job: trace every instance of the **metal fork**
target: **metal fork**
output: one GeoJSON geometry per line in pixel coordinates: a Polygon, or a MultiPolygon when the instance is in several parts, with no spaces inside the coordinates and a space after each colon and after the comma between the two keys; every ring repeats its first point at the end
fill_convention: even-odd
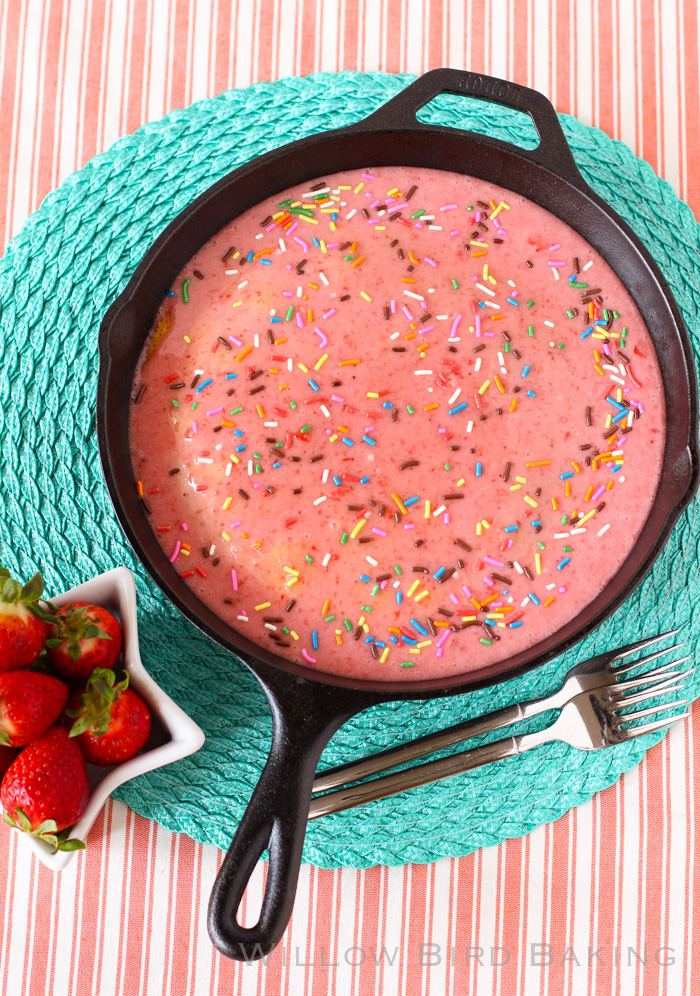
{"type": "MultiPolygon", "coordinates": [[[[390,759],[389,767],[474,736],[555,708],[562,710],[556,721],[544,730],[503,739],[358,785],[340,789],[312,799],[308,819],[340,811],[529,750],[548,742],[562,741],[580,749],[592,750],[629,740],[677,722],[688,714],[658,720],[622,730],[623,724],[685,705],[686,701],[675,701],[630,713],[620,711],[654,697],[679,691],[684,678],[695,670],[675,671],[671,669],[688,660],[687,656],[626,680],[620,680],[620,676],[680,648],[680,644],[614,668],[615,662],[678,631],[674,631],[593,658],[573,668],[567,675],[564,685],[552,695],[531,703],[518,704],[405,745],[370,757],[365,761],[332,769],[332,777],[346,781],[360,777],[357,770],[390,759]],[[584,690],[574,691],[577,682],[584,690]]],[[[329,772],[324,772],[315,782],[315,792],[320,791],[319,784],[329,772]]]]}

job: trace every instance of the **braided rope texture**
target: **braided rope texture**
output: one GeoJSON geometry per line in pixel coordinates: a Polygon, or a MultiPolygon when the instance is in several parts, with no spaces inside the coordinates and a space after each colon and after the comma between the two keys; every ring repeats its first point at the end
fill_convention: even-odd
{"type": "MultiPolygon", "coordinates": [[[[413,76],[346,72],[256,84],[173,112],[115,143],[51,193],[9,246],[0,266],[0,558],[20,578],[41,569],[51,595],[122,563],[131,568],[136,578],[142,658],[151,675],[204,729],[207,741],[198,754],[133,780],[114,793],[139,813],[198,840],[227,847],[267,757],[271,731],[270,712],[257,682],[243,666],[184,620],[149,579],[121,534],[102,479],[94,421],[98,329],[104,312],[122,290],[153,239],[193,198],[238,165],[291,140],[360,120],[406,86],[413,76]]],[[[659,735],[589,754],[559,744],[309,824],[303,859],[324,867],[391,865],[464,855],[477,848],[523,834],[581,804],[637,764],[659,735]]],[[[572,651],[534,672],[496,687],[446,699],[384,704],[355,717],[335,735],[320,764],[337,764],[501,706],[552,691],[575,661],[674,625],[694,644],[700,629],[697,569],[700,534],[695,501],[683,516],[651,573],[621,610],[572,651]]],[[[699,229],[690,210],[644,161],[603,133],[562,114],[561,123],[583,176],[634,228],[661,266],[679,303],[697,350],[700,336],[699,229]],[[660,215],[673,239],[658,239],[660,215]]],[[[527,116],[469,98],[443,97],[421,112],[422,118],[533,147],[534,130],[527,116]]]]}

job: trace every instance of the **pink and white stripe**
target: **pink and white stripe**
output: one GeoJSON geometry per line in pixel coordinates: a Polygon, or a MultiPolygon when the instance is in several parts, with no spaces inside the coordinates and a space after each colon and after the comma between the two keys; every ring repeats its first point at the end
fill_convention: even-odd
{"type": "MultiPolygon", "coordinates": [[[[313,996],[484,994],[488,996],[693,993],[700,987],[700,830],[693,798],[700,787],[700,707],[694,707],[690,720],[649,753],[642,764],[594,800],[526,838],[429,866],[326,871],[304,866],[292,921],[280,948],[263,964],[237,965],[214,953],[205,929],[207,899],[222,857],[218,850],[172,834],[111,800],[90,833],[88,852],[55,877],[19,848],[13,834],[0,832],[0,993],[36,996],[134,996],[307,993],[313,996]]],[[[291,75],[348,69],[419,73],[442,64],[515,79],[545,92],[556,106],[624,141],[653,165],[696,210],[700,209],[700,129],[698,122],[700,19],[696,0],[229,0],[0,0],[0,236],[5,244],[52,188],[119,137],[168,111],[227,89],[291,75]]],[[[246,915],[252,919],[261,897],[265,868],[260,865],[246,900],[246,915]]]]}

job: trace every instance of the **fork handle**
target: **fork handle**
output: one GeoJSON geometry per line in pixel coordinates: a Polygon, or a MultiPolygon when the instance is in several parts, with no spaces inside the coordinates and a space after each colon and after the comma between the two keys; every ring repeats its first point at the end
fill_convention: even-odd
{"type": "Polygon", "coordinates": [[[551,726],[545,730],[502,739],[434,761],[425,763],[403,771],[354,786],[342,788],[311,799],[309,814],[311,819],[352,808],[425,784],[517,755],[556,738],[551,736],[551,726]]]}
{"type": "Polygon", "coordinates": [[[313,785],[314,795],[369,776],[495,730],[509,726],[540,711],[539,700],[525,705],[515,704],[446,728],[436,733],[427,734],[400,745],[374,753],[358,761],[346,763],[323,771],[316,776],[313,785]]]}

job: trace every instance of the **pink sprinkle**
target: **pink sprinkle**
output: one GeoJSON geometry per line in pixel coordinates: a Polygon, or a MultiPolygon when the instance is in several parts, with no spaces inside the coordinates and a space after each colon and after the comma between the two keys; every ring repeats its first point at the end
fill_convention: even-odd
{"type": "Polygon", "coordinates": [[[448,210],[452,210],[457,208],[457,204],[447,204],[449,205],[444,205],[440,207],[440,211],[443,212],[448,210]]]}
{"type": "Polygon", "coordinates": [[[396,301],[392,299],[390,303],[390,309],[392,314],[396,314],[396,301]]]}
{"type": "Polygon", "coordinates": [[[373,208],[377,207],[380,203],[381,202],[377,199],[375,199],[370,205],[371,208],[373,208]]]}
{"type": "Polygon", "coordinates": [[[507,542],[507,549],[511,549],[513,546],[513,541],[514,540],[510,539],[507,542]]]}
{"type": "Polygon", "coordinates": [[[236,571],[232,568],[231,574],[232,586],[234,591],[238,591],[238,583],[236,571]]]}
{"type": "Polygon", "coordinates": [[[560,248],[560,244],[555,244],[551,246],[550,246],[548,250],[548,251],[552,251],[557,249],[560,248]]]}
{"type": "Polygon", "coordinates": [[[437,657],[441,657],[443,655],[443,651],[442,648],[436,648],[436,655],[437,657]]]}
{"type": "Polygon", "coordinates": [[[451,631],[449,629],[445,629],[442,635],[438,640],[436,644],[436,648],[442,646],[449,636],[451,631]]]}
{"type": "Polygon", "coordinates": [[[232,523],[230,526],[231,529],[233,529],[241,525],[241,521],[239,521],[232,523]]]}
{"type": "Polygon", "coordinates": [[[315,326],[315,332],[319,335],[321,339],[320,348],[324,348],[328,342],[328,338],[322,330],[315,326]]]}
{"type": "Polygon", "coordinates": [[[192,429],[195,435],[198,431],[197,423],[196,421],[193,421],[192,425],[192,429]]]}
{"type": "Polygon", "coordinates": [[[559,593],[565,593],[567,589],[563,586],[562,586],[558,588],[559,593]]]}
{"type": "Polygon", "coordinates": [[[488,576],[484,576],[482,580],[490,587],[494,587],[494,581],[490,578],[488,576]]]}
{"type": "Polygon", "coordinates": [[[304,327],[304,323],[300,312],[298,310],[296,313],[296,320],[299,328],[303,328],[304,327]]]}
{"type": "Polygon", "coordinates": [[[475,331],[476,337],[481,337],[481,317],[477,314],[475,317],[475,331]]]}
{"type": "Polygon", "coordinates": [[[340,244],[340,242],[336,242],[332,243],[327,243],[327,248],[337,248],[340,244]]]}
{"type": "Polygon", "coordinates": [[[368,173],[362,173],[362,177],[366,179],[372,180],[376,179],[376,176],[372,174],[368,173]]]}
{"type": "Polygon", "coordinates": [[[372,532],[380,536],[384,537],[388,534],[384,531],[373,526],[372,531],[372,532]]]}
{"type": "Polygon", "coordinates": [[[220,407],[210,410],[207,411],[207,416],[211,416],[219,413],[223,411],[223,407],[221,405],[220,407]]]}
{"type": "Polygon", "coordinates": [[[308,244],[301,238],[297,236],[294,236],[294,240],[299,244],[304,252],[308,252],[308,244]]]}
{"type": "Polygon", "coordinates": [[[600,496],[606,491],[605,485],[601,485],[592,496],[592,501],[597,501],[600,496]]]}
{"type": "Polygon", "coordinates": [[[453,603],[458,605],[459,603],[457,598],[454,593],[452,593],[450,594],[450,598],[453,602],[453,603]]]}
{"type": "Polygon", "coordinates": [[[426,256],[425,258],[424,256],[424,262],[433,267],[437,266],[436,262],[431,258],[426,256]]]}
{"type": "Polygon", "coordinates": [[[467,596],[467,597],[471,598],[472,597],[472,593],[470,589],[466,586],[463,586],[462,590],[464,591],[467,596]]]}
{"type": "Polygon", "coordinates": [[[231,335],[228,337],[231,342],[236,345],[239,346],[243,345],[242,341],[231,335]]]}
{"type": "Polygon", "coordinates": [[[494,333],[492,332],[484,332],[484,337],[494,338],[494,333]]]}
{"type": "Polygon", "coordinates": [[[276,227],[276,222],[272,222],[271,224],[267,226],[265,230],[266,232],[270,232],[272,230],[276,227]]]}
{"type": "Polygon", "coordinates": [[[376,225],[381,223],[382,219],[383,218],[378,218],[374,219],[369,219],[368,222],[369,225],[376,225]]]}
{"type": "Polygon", "coordinates": [[[187,523],[183,522],[181,525],[181,529],[186,532],[188,531],[188,527],[187,523]]]}
{"type": "Polygon", "coordinates": [[[443,522],[445,525],[449,525],[450,521],[450,517],[449,513],[445,512],[443,516],[443,522]]]}
{"type": "Polygon", "coordinates": [[[434,329],[434,325],[432,325],[419,329],[419,334],[422,335],[434,329]]]}
{"type": "Polygon", "coordinates": [[[503,229],[498,229],[498,234],[502,236],[506,236],[507,234],[507,230],[503,229]]]}
{"type": "Polygon", "coordinates": [[[387,580],[383,580],[385,581],[381,582],[380,587],[381,590],[385,590],[387,586],[388,582],[387,580]]]}
{"type": "Polygon", "coordinates": [[[174,563],[181,549],[181,543],[178,539],[175,544],[174,551],[169,559],[170,563],[174,563]]]}
{"type": "Polygon", "coordinates": [[[476,283],[478,279],[478,277],[477,276],[473,276],[471,279],[471,282],[476,283]]]}
{"type": "Polygon", "coordinates": [[[407,306],[404,305],[402,309],[404,313],[409,320],[409,321],[412,320],[412,315],[410,311],[407,306]]]}
{"type": "Polygon", "coordinates": [[[295,221],[293,225],[287,230],[287,234],[290,235],[294,232],[299,225],[299,224],[300,223],[295,221]]]}
{"type": "Polygon", "coordinates": [[[332,395],[332,400],[339,403],[344,403],[344,399],[336,395],[332,395]]]}
{"type": "Polygon", "coordinates": [[[415,227],[419,229],[422,229],[423,226],[422,225],[420,222],[417,222],[415,227]]]}
{"type": "Polygon", "coordinates": [[[336,309],[332,308],[323,314],[323,318],[326,319],[330,317],[336,313],[336,309]]]}
{"type": "Polygon", "coordinates": [[[562,267],[566,265],[566,261],[548,261],[548,265],[552,267],[562,267]]]}
{"type": "Polygon", "coordinates": [[[483,557],[484,562],[488,563],[494,566],[500,567],[504,566],[503,562],[497,560],[488,556],[483,557]]]}
{"type": "Polygon", "coordinates": [[[460,234],[459,230],[454,230],[450,232],[450,234],[453,238],[454,237],[460,234]]]}
{"type": "Polygon", "coordinates": [[[477,211],[475,215],[475,223],[477,223],[477,224],[481,221],[482,215],[481,211],[477,211]]]}
{"type": "Polygon", "coordinates": [[[445,434],[446,432],[446,428],[442,427],[441,426],[438,430],[439,434],[445,434]]]}
{"type": "Polygon", "coordinates": [[[404,524],[404,529],[409,530],[415,529],[415,525],[411,523],[406,523],[408,524],[404,524]]]}
{"type": "Polygon", "coordinates": [[[302,651],[302,655],[307,662],[314,664],[316,663],[316,660],[309,655],[305,648],[303,648],[302,651]]]}
{"type": "Polygon", "coordinates": [[[289,291],[284,291],[282,292],[283,296],[288,297],[288,298],[293,297],[293,292],[289,291]]]}
{"type": "Polygon", "coordinates": [[[451,337],[455,337],[457,330],[462,318],[462,314],[458,314],[453,323],[451,331],[451,337]]]}

